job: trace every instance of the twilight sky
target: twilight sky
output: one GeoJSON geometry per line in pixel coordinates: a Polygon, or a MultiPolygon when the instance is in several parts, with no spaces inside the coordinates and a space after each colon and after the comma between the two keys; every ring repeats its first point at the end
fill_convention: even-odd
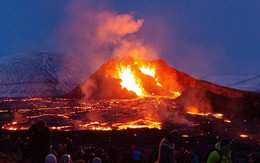
{"type": "Polygon", "coordinates": [[[16,0],[0,0],[0,55],[14,55],[26,52],[33,52],[48,51],[63,52],[70,55],[76,54],[80,57],[85,54],[88,60],[99,58],[104,54],[102,62],[111,57],[120,56],[118,53],[125,53],[125,49],[135,46],[154,57],[163,59],[171,66],[196,77],[217,74],[225,74],[260,73],[260,1],[256,0],[245,1],[227,0],[210,1],[200,0],[193,1],[179,0],[97,0],[93,1],[75,0],[46,0],[42,1],[28,0],[24,1],[16,0]],[[119,28],[111,28],[111,24],[119,28]],[[107,55],[111,52],[114,55],[107,55]],[[108,51],[115,47],[112,51],[108,51]]]}

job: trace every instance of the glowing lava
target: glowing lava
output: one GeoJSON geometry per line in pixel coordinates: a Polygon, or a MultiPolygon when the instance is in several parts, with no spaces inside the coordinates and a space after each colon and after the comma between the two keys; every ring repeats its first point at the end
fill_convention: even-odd
{"type": "Polygon", "coordinates": [[[142,73],[150,76],[154,78],[155,76],[155,69],[148,66],[149,67],[142,66],[140,69],[142,73]]]}
{"type": "Polygon", "coordinates": [[[240,137],[243,138],[248,138],[250,136],[246,134],[240,134],[240,137]]]}
{"type": "Polygon", "coordinates": [[[153,128],[157,129],[161,129],[161,122],[159,122],[155,113],[156,107],[150,107],[149,111],[146,104],[154,106],[158,105],[156,100],[152,99],[140,98],[142,99],[128,100],[125,99],[115,100],[91,101],[91,102],[80,101],[69,107],[67,105],[75,102],[74,99],[64,99],[60,98],[52,99],[40,99],[32,101],[30,98],[26,98],[22,99],[16,99],[10,102],[16,102],[23,106],[20,102],[23,102],[27,107],[25,108],[23,107],[11,110],[10,111],[12,114],[17,115],[13,120],[2,125],[2,129],[11,131],[24,130],[28,130],[31,124],[32,124],[39,119],[48,119],[47,124],[51,130],[58,131],[90,130],[97,131],[105,131],[130,129],[147,128],[151,129],[153,128]],[[100,117],[103,117],[104,114],[105,118],[100,121],[100,117]],[[141,113],[146,116],[144,117],[138,114],[141,113]],[[138,112],[136,110],[138,107],[138,112]]]}
{"type": "Polygon", "coordinates": [[[140,71],[144,74],[148,75],[154,78],[157,83],[158,86],[162,87],[162,84],[158,82],[158,78],[155,78],[155,76],[156,72],[154,67],[150,66],[142,66],[140,69],[140,71]]]}
{"type": "MultiPolygon", "coordinates": [[[[153,94],[147,92],[155,88],[147,88],[147,85],[144,89],[144,85],[148,84],[145,82],[149,82],[142,77],[142,75],[146,75],[152,77],[155,82],[157,86],[162,87],[164,86],[159,82],[159,78],[157,77],[156,76],[156,67],[151,64],[142,62],[135,61],[134,63],[128,62],[130,63],[121,63],[116,67],[117,71],[116,73],[112,73],[116,75],[111,75],[115,78],[117,78],[121,80],[120,84],[121,88],[125,88],[129,91],[133,91],[137,96],[145,97],[146,96],[153,96],[153,94]]],[[[180,92],[170,91],[174,97],[176,97],[180,96],[180,92]]]]}
{"type": "Polygon", "coordinates": [[[135,92],[138,96],[142,96],[144,94],[143,92],[143,88],[141,88],[140,83],[134,75],[132,71],[130,66],[126,66],[128,67],[121,67],[119,75],[119,78],[123,81],[119,84],[121,84],[122,88],[126,88],[127,90],[135,92]]]}
{"type": "MultiPolygon", "coordinates": [[[[192,115],[205,116],[212,116],[218,119],[223,119],[223,115],[222,113],[218,113],[204,112],[199,112],[199,109],[195,107],[192,106],[188,106],[190,107],[187,107],[187,113],[192,115]]],[[[229,123],[232,121],[228,122],[229,123]]]]}
{"type": "Polygon", "coordinates": [[[146,128],[153,129],[151,128],[161,129],[161,123],[159,122],[154,121],[145,119],[146,120],[140,119],[132,122],[119,124],[116,124],[113,126],[117,126],[118,130],[131,129],[146,128]]]}

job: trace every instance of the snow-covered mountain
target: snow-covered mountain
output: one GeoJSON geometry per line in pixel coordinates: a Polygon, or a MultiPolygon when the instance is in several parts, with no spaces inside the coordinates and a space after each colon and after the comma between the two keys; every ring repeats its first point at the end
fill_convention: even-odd
{"type": "Polygon", "coordinates": [[[61,53],[38,52],[40,53],[35,53],[23,54],[7,56],[0,57],[0,97],[40,97],[61,96],[65,94],[75,87],[79,83],[86,78],[85,74],[81,72],[79,66],[75,66],[78,64],[73,63],[73,58],[69,58],[65,55],[61,53]]]}
{"type": "Polygon", "coordinates": [[[216,84],[232,88],[241,90],[257,92],[260,92],[260,73],[258,74],[247,74],[229,75],[215,75],[199,78],[202,80],[208,81],[216,84]]]}
{"type": "MultiPolygon", "coordinates": [[[[78,84],[82,82],[90,75],[88,71],[84,69],[81,64],[78,63],[76,58],[61,53],[43,52],[39,52],[35,53],[29,53],[16,55],[4,56],[0,56],[0,97],[40,97],[61,96],[68,93],[75,88],[78,84]]],[[[209,76],[200,79],[215,83],[221,85],[229,87],[243,90],[256,91],[260,92],[260,74],[253,74],[249,75],[227,75],[209,76]]]]}

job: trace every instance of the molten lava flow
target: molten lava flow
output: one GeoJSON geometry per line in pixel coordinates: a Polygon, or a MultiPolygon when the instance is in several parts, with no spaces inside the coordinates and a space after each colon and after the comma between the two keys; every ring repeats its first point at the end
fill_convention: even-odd
{"type": "Polygon", "coordinates": [[[89,122],[87,123],[82,125],[81,123],[79,126],[81,129],[82,130],[93,130],[106,131],[110,131],[113,129],[109,126],[110,125],[106,123],[94,122],[89,122]]]}
{"type": "Polygon", "coordinates": [[[153,129],[151,128],[161,129],[161,124],[160,122],[156,122],[151,120],[144,119],[141,119],[127,123],[121,124],[122,123],[118,124],[114,124],[114,126],[115,126],[119,129],[117,130],[131,129],[146,128],[153,129]]]}
{"type": "Polygon", "coordinates": [[[248,138],[250,136],[246,134],[240,134],[240,137],[243,138],[248,138]]]}
{"type": "Polygon", "coordinates": [[[181,92],[174,91],[170,91],[174,96],[176,98],[180,96],[181,94],[181,92]]]}
{"type": "Polygon", "coordinates": [[[215,118],[219,119],[223,119],[223,114],[221,113],[214,113],[216,114],[212,114],[215,118]]]}
{"type": "Polygon", "coordinates": [[[3,130],[15,131],[18,130],[26,130],[30,127],[22,126],[18,126],[17,123],[7,123],[9,124],[4,124],[2,127],[3,130]]]}
{"type": "Polygon", "coordinates": [[[231,123],[231,120],[225,119],[224,122],[229,123],[231,123]]]}
{"type": "Polygon", "coordinates": [[[119,77],[122,81],[120,84],[121,84],[122,88],[126,88],[127,90],[135,92],[138,96],[142,96],[144,94],[143,92],[143,88],[141,88],[140,84],[133,73],[130,66],[126,66],[128,67],[122,67],[120,68],[119,77]]]}
{"type": "Polygon", "coordinates": [[[210,116],[210,115],[218,119],[223,119],[223,114],[221,113],[217,113],[203,112],[199,112],[199,109],[195,107],[191,106],[190,106],[188,107],[187,108],[187,113],[193,115],[206,116],[210,116]]]}

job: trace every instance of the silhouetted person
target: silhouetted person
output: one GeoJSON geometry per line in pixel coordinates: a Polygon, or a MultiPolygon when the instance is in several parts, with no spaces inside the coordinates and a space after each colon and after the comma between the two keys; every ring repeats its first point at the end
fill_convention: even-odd
{"type": "Polygon", "coordinates": [[[57,163],[57,159],[55,155],[52,154],[48,154],[45,158],[45,163],[57,163]]]}
{"type": "Polygon", "coordinates": [[[73,141],[74,140],[70,139],[67,144],[67,152],[65,153],[69,154],[72,159],[74,159],[74,148],[73,141]]]}
{"type": "Polygon", "coordinates": [[[31,163],[40,163],[44,162],[45,158],[45,156],[49,153],[50,147],[51,132],[49,128],[46,124],[46,121],[45,121],[41,119],[34,124],[30,126],[28,130],[29,134],[29,147],[31,151],[31,163]]]}
{"type": "Polygon", "coordinates": [[[60,163],[72,163],[72,159],[71,159],[70,155],[66,154],[63,154],[60,159],[60,163]]]}
{"type": "Polygon", "coordinates": [[[91,163],[102,163],[101,157],[100,159],[99,157],[95,155],[91,163]]]}
{"type": "Polygon", "coordinates": [[[111,146],[108,153],[109,161],[111,163],[116,163],[117,161],[117,150],[115,146],[111,146]]]}
{"type": "Polygon", "coordinates": [[[152,151],[150,154],[150,163],[153,163],[158,160],[158,147],[157,147],[153,150],[152,151]]]}
{"type": "Polygon", "coordinates": [[[257,153],[253,153],[249,155],[249,163],[259,163],[260,161],[260,152],[255,152],[257,153]]]}
{"type": "Polygon", "coordinates": [[[162,139],[159,146],[158,159],[158,163],[174,163],[176,161],[175,154],[175,144],[179,138],[179,132],[175,130],[174,130],[170,132],[162,139]]]}
{"type": "Polygon", "coordinates": [[[231,145],[231,141],[227,139],[222,139],[221,141],[216,143],[215,148],[216,149],[212,151],[209,155],[207,161],[207,163],[230,163],[232,162],[231,155],[231,151],[230,147],[231,145]]]}
{"type": "Polygon", "coordinates": [[[141,154],[138,148],[136,147],[133,153],[133,157],[134,163],[138,163],[141,162],[141,154]]]}

